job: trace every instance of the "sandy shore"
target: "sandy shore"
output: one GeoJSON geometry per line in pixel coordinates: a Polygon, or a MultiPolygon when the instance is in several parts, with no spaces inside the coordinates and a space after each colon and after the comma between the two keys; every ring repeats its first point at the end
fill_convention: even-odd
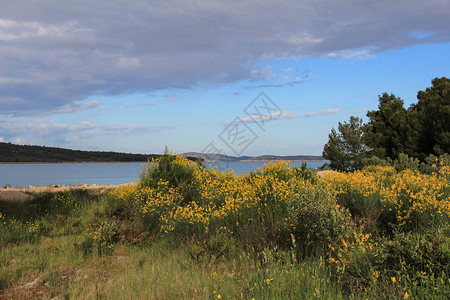
{"type": "Polygon", "coordinates": [[[51,192],[58,192],[81,189],[86,190],[95,193],[101,193],[118,186],[119,185],[85,185],[67,186],[60,186],[56,185],[49,187],[40,187],[30,186],[27,188],[6,188],[0,189],[0,201],[25,201],[33,199],[35,195],[42,193],[51,192]]]}

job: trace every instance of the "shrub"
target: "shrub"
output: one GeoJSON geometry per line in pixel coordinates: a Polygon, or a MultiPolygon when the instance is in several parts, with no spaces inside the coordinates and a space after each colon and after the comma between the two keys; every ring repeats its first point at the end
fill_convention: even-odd
{"type": "Polygon", "coordinates": [[[384,159],[381,158],[377,156],[373,155],[373,156],[362,158],[362,164],[364,167],[371,166],[390,166],[392,165],[392,161],[390,158],[384,159]]]}
{"type": "Polygon", "coordinates": [[[290,202],[291,206],[289,210],[291,217],[294,221],[294,228],[291,229],[297,243],[296,248],[297,252],[300,257],[305,257],[313,255],[323,255],[331,243],[335,243],[339,244],[348,239],[356,228],[347,209],[338,205],[334,197],[322,186],[307,186],[306,189],[300,188],[295,189],[297,196],[290,202]]]}
{"type": "Polygon", "coordinates": [[[420,162],[417,158],[410,157],[406,154],[404,153],[400,153],[397,159],[394,160],[393,165],[394,167],[398,172],[406,170],[419,170],[420,162]]]}
{"type": "Polygon", "coordinates": [[[367,288],[369,284],[375,280],[379,274],[374,267],[376,256],[376,243],[373,242],[370,234],[364,233],[364,227],[359,228],[354,230],[351,235],[339,245],[330,244],[327,261],[335,277],[342,286],[343,290],[348,294],[353,294],[358,292],[367,288]]]}
{"type": "Polygon", "coordinates": [[[432,233],[396,232],[393,239],[386,239],[382,242],[381,247],[382,251],[380,257],[380,263],[379,268],[391,276],[397,276],[397,274],[408,275],[410,279],[420,281],[426,275],[434,275],[438,276],[442,274],[450,275],[450,239],[447,234],[442,230],[437,230],[432,233]]]}
{"type": "Polygon", "coordinates": [[[74,245],[84,254],[82,255],[87,255],[91,254],[93,250],[96,250],[99,256],[106,255],[111,255],[113,251],[115,239],[117,235],[117,224],[113,221],[105,220],[100,223],[95,229],[86,232],[78,236],[78,242],[74,245]]]}
{"type": "Polygon", "coordinates": [[[420,171],[427,174],[438,173],[441,169],[442,167],[446,166],[450,166],[450,154],[444,153],[446,154],[440,155],[442,156],[437,157],[433,155],[432,154],[425,158],[425,160],[420,166],[420,171]]]}
{"type": "Polygon", "coordinates": [[[156,160],[153,160],[144,165],[139,177],[139,185],[143,187],[157,188],[161,180],[168,183],[169,187],[179,189],[185,203],[187,203],[193,200],[196,191],[192,183],[193,176],[196,169],[205,166],[202,166],[201,162],[194,162],[181,155],[173,155],[167,152],[156,160]]]}
{"type": "Polygon", "coordinates": [[[450,216],[450,203],[448,199],[450,192],[449,184],[450,176],[450,167],[442,167],[440,171],[430,176],[415,171],[407,170],[397,173],[392,167],[370,166],[363,170],[345,174],[340,173],[325,178],[331,189],[337,192],[337,199],[338,203],[350,209],[353,216],[365,219],[369,216],[375,216],[374,220],[382,230],[392,231],[392,224],[399,224],[403,226],[403,230],[420,230],[424,227],[434,227],[448,223],[450,216]]]}

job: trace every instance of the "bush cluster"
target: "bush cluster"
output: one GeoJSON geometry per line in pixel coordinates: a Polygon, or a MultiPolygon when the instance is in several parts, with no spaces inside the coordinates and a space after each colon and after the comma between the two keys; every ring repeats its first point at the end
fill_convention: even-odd
{"type": "Polygon", "coordinates": [[[197,260],[214,260],[239,248],[264,253],[269,249],[276,249],[280,253],[287,251],[299,261],[307,259],[325,259],[330,271],[345,291],[351,294],[365,292],[384,281],[400,294],[404,292],[397,289],[399,279],[415,281],[426,272],[428,281],[420,281],[424,290],[436,284],[437,277],[442,276],[448,281],[448,238],[430,240],[433,232],[447,230],[450,216],[450,167],[446,165],[445,157],[433,161],[431,174],[419,173],[422,167],[417,161],[401,155],[394,163],[383,166],[369,166],[362,170],[348,173],[339,173],[320,179],[304,167],[299,168],[282,161],[271,163],[255,171],[238,177],[232,172],[219,172],[177,155],[164,157],[163,161],[153,161],[146,165],[137,183],[120,187],[112,192],[111,196],[122,201],[148,231],[157,236],[173,236],[180,240],[195,240],[192,247],[192,255],[197,260]],[[417,247],[423,248],[415,253],[417,247]]]}

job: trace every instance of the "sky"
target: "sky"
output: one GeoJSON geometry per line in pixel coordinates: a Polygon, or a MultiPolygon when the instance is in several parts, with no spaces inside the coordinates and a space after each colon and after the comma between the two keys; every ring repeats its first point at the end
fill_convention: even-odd
{"type": "Polygon", "coordinates": [[[176,153],[192,152],[221,153],[231,155],[321,155],[331,129],[354,115],[366,120],[366,112],[378,108],[378,95],[385,92],[394,94],[404,100],[406,108],[417,102],[417,92],[431,86],[431,79],[438,77],[450,77],[450,0],[373,1],[359,0],[254,1],[118,0],[61,1],[57,0],[0,0],[0,141],[30,145],[41,145],[84,150],[115,151],[134,153],[162,153],[165,147],[176,153]]]}

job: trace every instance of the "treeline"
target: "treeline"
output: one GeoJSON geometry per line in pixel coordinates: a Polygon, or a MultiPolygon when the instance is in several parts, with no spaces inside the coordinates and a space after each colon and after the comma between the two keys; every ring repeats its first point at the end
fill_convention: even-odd
{"type": "Polygon", "coordinates": [[[450,79],[443,77],[432,79],[432,86],[423,91],[419,91],[417,97],[419,101],[408,108],[404,108],[404,101],[393,94],[383,93],[379,98],[378,110],[370,111],[366,114],[369,120],[366,124],[359,118],[351,116],[349,122],[339,123],[338,132],[333,128],[329,136],[328,142],[324,147],[323,154],[324,158],[330,160],[332,168],[340,170],[355,170],[369,164],[392,164],[396,161],[400,164],[408,163],[414,165],[429,164],[440,156],[447,156],[450,152],[450,79]]]}
{"type": "Polygon", "coordinates": [[[17,145],[9,143],[0,142],[0,162],[134,162],[132,161],[143,162],[149,159],[156,158],[160,156],[155,154],[137,154],[97,151],[89,151],[73,150],[61,148],[40,146],[21,145],[17,145]]]}

